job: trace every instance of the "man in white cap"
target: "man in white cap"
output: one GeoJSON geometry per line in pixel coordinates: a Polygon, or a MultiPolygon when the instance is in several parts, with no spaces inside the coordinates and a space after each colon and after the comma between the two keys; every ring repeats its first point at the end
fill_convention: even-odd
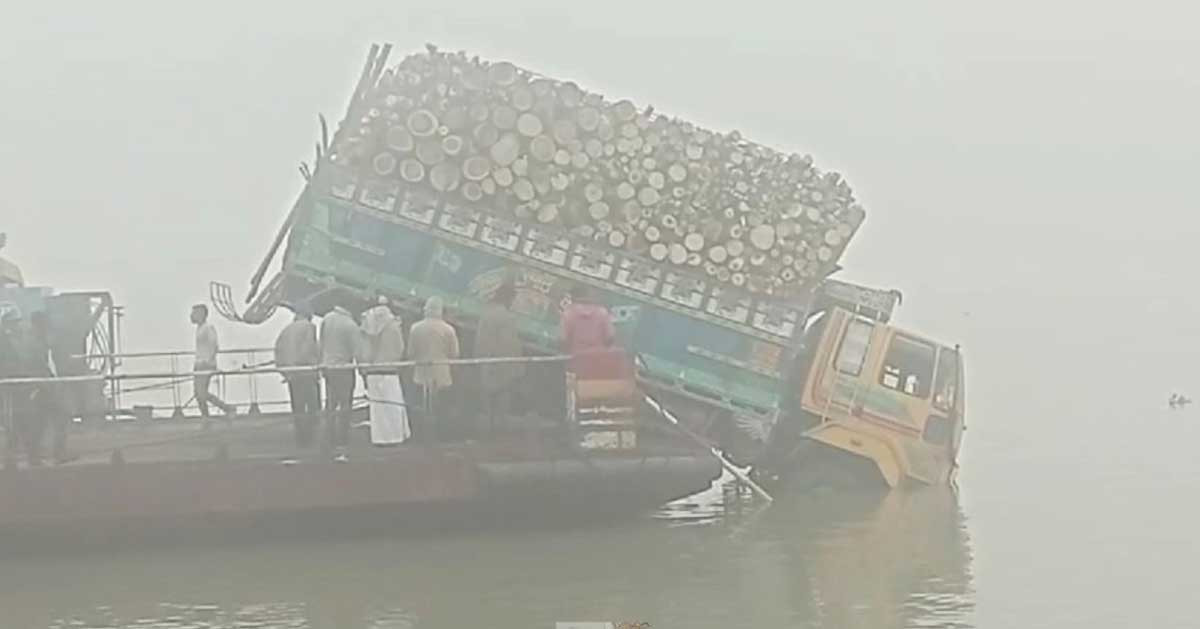
{"type": "Polygon", "coordinates": [[[443,300],[437,296],[428,298],[424,307],[424,319],[413,325],[409,336],[408,357],[419,363],[414,369],[414,382],[423,392],[423,421],[421,427],[425,434],[418,436],[427,441],[436,441],[447,436],[447,426],[441,425],[448,421],[448,392],[453,383],[451,369],[444,361],[458,358],[460,354],[459,341],[455,329],[443,319],[443,300]]]}
{"type": "Polygon", "coordinates": [[[393,364],[403,361],[405,346],[401,321],[393,312],[386,297],[378,296],[377,305],[365,312],[362,318],[362,338],[360,363],[369,400],[370,439],[373,444],[381,446],[398,445],[408,439],[411,434],[407,410],[401,385],[399,369],[393,364]],[[372,367],[391,363],[392,367],[372,367]]]}

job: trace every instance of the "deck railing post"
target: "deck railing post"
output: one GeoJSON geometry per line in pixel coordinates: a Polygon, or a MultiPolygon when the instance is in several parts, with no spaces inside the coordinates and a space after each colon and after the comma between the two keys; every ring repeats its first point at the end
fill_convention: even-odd
{"type": "Polygon", "coordinates": [[[0,418],[5,430],[5,454],[4,469],[11,469],[16,467],[16,453],[18,448],[12,398],[12,390],[6,386],[0,386],[0,418]]]}
{"type": "MultiPolygon", "coordinates": [[[[248,415],[252,417],[257,417],[261,415],[261,409],[257,394],[257,383],[258,373],[252,373],[249,377],[249,393],[251,402],[248,411],[248,415]]],[[[259,367],[255,350],[248,351],[248,365],[256,369],[259,367]]]]}
{"type": "Polygon", "coordinates": [[[173,408],[172,419],[176,420],[180,420],[184,418],[183,408],[181,403],[180,380],[178,377],[179,372],[178,359],[177,355],[170,355],[170,370],[173,376],[171,380],[171,385],[173,401],[173,408]]]}

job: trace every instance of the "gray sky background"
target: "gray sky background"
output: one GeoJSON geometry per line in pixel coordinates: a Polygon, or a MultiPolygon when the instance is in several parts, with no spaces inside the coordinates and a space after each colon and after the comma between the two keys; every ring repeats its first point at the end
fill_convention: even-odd
{"type": "MultiPolygon", "coordinates": [[[[127,348],[184,348],[190,343],[187,306],[206,297],[208,280],[229,281],[240,292],[302,184],[295,165],[311,155],[318,111],[338,120],[370,42],[392,41],[401,55],[430,41],[523,66],[723,130],[735,129],[777,149],[812,153],[821,167],[844,172],[870,214],[844,259],[844,278],[904,289],[900,322],[964,346],[969,363],[970,452],[994,448],[1055,448],[1026,429],[1066,436],[1083,421],[1108,425],[1117,435],[1155,413],[1175,387],[1200,397],[1200,299],[1195,288],[1200,217],[1193,180],[1200,167],[1200,63],[1192,10],[1151,1],[1111,8],[1080,1],[1049,3],[854,2],[722,3],[709,10],[691,3],[609,2],[572,6],[559,2],[352,2],[306,6],[293,2],[113,2],[8,6],[0,32],[3,83],[0,228],[10,232],[9,256],[22,264],[29,281],[62,289],[109,289],[128,307],[127,348]]],[[[280,320],[257,329],[223,325],[226,346],[269,341],[280,320]]]]}
{"type": "MultiPolygon", "coordinates": [[[[318,111],[338,120],[371,41],[392,41],[401,55],[429,41],[520,65],[723,130],[739,129],[749,138],[788,151],[811,152],[821,167],[845,173],[870,214],[843,261],[847,279],[904,289],[899,322],[964,346],[968,362],[968,430],[963,479],[981,606],[1053,618],[1063,612],[1043,588],[1075,587],[1082,597],[1119,561],[1124,571],[1106,578],[1126,585],[1105,609],[1186,600],[1190,593],[1160,590],[1190,584],[1196,548],[1131,501],[1194,495],[1200,481],[1193,445],[1200,440],[1200,411],[1167,413],[1164,399],[1175,388],[1200,398],[1200,293],[1196,290],[1200,223],[1195,180],[1200,168],[1200,52],[1192,4],[1082,2],[723,2],[708,10],[693,2],[397,2],[314,3],[215,0],[204,2],[7,3],[0,27],[2,229],[11,233],[8,252],[32,282],[64,289],[110,289],[128,308],[128,349],[186,348],[190,343],[187,306],[206,297],[209,280],[229,281],[241,292],[302,184],[295,165],[311,157],[318,111]],[[1073,550],[1039,555],[1056,580],[1037,580],[1032,562],[1014,561],[1003,539],[1044,539],[1073,550]],[[1143,578],[1172,560],[1189,568],[1151,588],[1143,578]],[[1061,511],[1048,519],[1037,495],[1062,496],[1061,511]]],[[[281,320],[259,328],[222,327],[227,346],[269,342],[281,320]]]]}

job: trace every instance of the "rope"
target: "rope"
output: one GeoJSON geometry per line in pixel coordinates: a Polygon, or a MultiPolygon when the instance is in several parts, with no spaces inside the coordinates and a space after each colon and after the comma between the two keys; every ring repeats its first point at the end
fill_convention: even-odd
{"type": "Polygon", "coordinates": [[[123,389],[122,393],[135,393],[139,392],[166,389],[188,381],[193,378],[190,376],[173,379],[169,382],[123,389]]]}
{"type": "Polygon", "coordinates": [[[397,402],[389,400],[377,399],[367,396],[363,396],[356,398],[371,404],[378,404],[403,407],[408,408],[412,406],[405,402],[397,402]]]}

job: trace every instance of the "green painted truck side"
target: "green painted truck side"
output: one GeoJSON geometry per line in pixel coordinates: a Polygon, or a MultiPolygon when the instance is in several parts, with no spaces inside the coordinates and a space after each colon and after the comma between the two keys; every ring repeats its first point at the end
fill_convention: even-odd
{"type": "Polygon", "coordinates": [[[590,283],[614,314],[620,343],[640,356],[643,376],[725,406],[764,414],[776,407],[779,372],[791,334],[799,329],[805,307],[742,295],[722,295],[719,288],[705,286],[702,279],[660,275],[655,287],[639,291],[626,272],[631,263],[652,265],[612,251],[599,251],[599,266],[585,267],[587,254],[564,234],[554,234],[552,240],[516,225],[507,226],[521,232],[515,246],[496,246],[483,237],[488,218],[482,213],[463,219],[462,211],[418,190],[398,190],[392,203],[363,203],[362,191],[348,198],[335,186],[321,186],[326,180],[318,177],[303,195],[284,259],[284,273],[317,284],[335,285],[367,295],[379,292],[406,298],[443,297],[461,320],[469,322],[476,318],[491,291],[505,279],[518,285],[518,301],[513,308],[519,313],[523,334],[532,349],[551,352],[558,345],[560,313],[574,283],[590,283]]]}

